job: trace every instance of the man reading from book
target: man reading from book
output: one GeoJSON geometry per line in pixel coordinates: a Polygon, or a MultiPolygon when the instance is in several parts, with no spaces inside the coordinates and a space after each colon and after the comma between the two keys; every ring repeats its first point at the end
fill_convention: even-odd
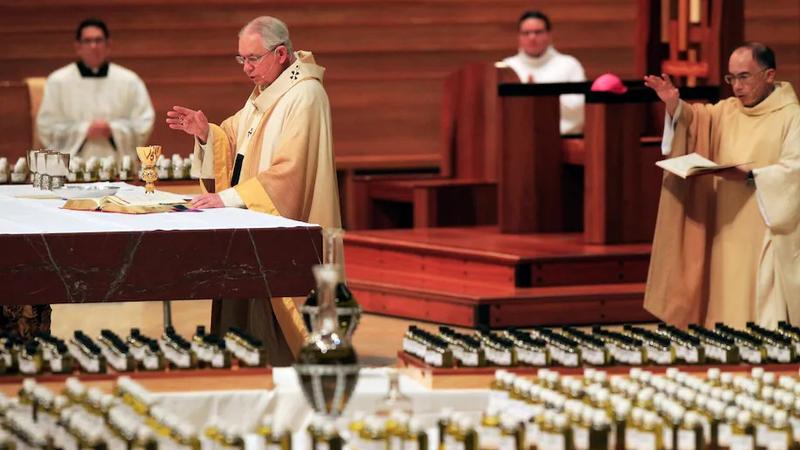
{"type": "MultiPolygon", "coordinates": [[[[206,186],[214,186],[214,191],[195,197],[191,203],[198,208],[239,207],[330,227],[341,227],[337,184],[331,138],[331,124],[329,100],[322,83],[324,68],[316,64],[311,52],[293,50],[288,28],[281,20],[263,15],[246,24],[239,33],[238,54],[234,57],[255,86],[241,109],[218,126],[209,123],[202,111],[176,106],[168,114],[167,122],[172,129],[181,130],[194,137],[196,163],[191,168],[206,186]]],[[[214,301],[211,320],[212,332],[219,333],[234,325],[264,342],[269,363],[274,366],[289,365],[304,341],[305,327],[292,299],[275,298],[244,301],[214,301]]]]}
{"type": "Polygon", "coordinates": [[[711,325],[720,321],[735,327],[743,327],[748,320],[770,327],[783,319],[800,324],[800,104],[790,83],[776,81],[776,63],[773,51],[761,43],[747,43],[731,53],[725,81],[732,85],[735,96],[713,104],[689,104],[679,99],[678,92],[666,75],[645,77],[645,84],[653,89],[666,105],[667,115],[662,149],[671,158],[695,152],[719,164],[749,164],[686,179],[667,172],[664,176],[645,298],[645,308],[664,321],[683,326],[689,323],[711,325]]]}

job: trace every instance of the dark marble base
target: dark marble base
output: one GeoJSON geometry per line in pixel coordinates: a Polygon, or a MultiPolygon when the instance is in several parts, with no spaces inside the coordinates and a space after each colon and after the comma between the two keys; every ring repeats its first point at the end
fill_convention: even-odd
{"type": "Polygon", "coordinates": [[[321,262],[322,254],[321,228],[313,226],[306,228],[92,233],[18,235],[0,235],[0,304],[17,304],[105,302],[214,298],[239,299],[290,296],[305,296],[314,285],[311,267],[321,262]]]}

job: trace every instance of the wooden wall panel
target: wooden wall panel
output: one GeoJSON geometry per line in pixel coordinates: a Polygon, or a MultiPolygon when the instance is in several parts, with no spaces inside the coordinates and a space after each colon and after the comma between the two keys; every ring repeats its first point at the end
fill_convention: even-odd
{"type": "Polygon", "coordinates": [[[797,93],[800,88],[800,0],[773,0],[767,1],[745,0],[745,39],[762,42],[771,47],[776,53],[778,79],[788,81],[792,83],[797,93]]]}
{"type": "MultiPolygon", "coordinates": [[[[192,142],[163,126],[163,113],[174,103],[194,105],[203,109],[213,121],[222,119],[239,107],[249,86],[234,60],[237,30],[252,17],[267,14],[282,18],[289,25],[295,48],[312,50],[326,70],[326,84],[332,103],[335,148],[340,160],[356,166],[381,165],[380,156],[388,158],[426,161],[425,168],[444,159],[440,136],[441,87],[445,76],[468,63],[497,60],[516,52],[516,18],[532,5],[524,0],[281,0],[266,2],[251,0],[120,0],[110,3],[99,0],[40,0],[34,3],[0,0],[0,37],[6,45],[0,56],[0,80],[18,80],[27,76],[43,76],[74,59],[73,32],[78,22],[88,16],[102,17],[110,25],[113,41],[112,60],[138,72],[148,85],[159,117],[151,141],[185,154],[192,142]]],[[[557,48],[582,60],[590,76],[611,70],[625,77],[633,76],[635,0],[545,0],[536,4],[553,18],[557,48]]]]}
{"type": "Polygon", "coordinates": [[[0,157],[6,157],[12,168],[18,158],[25,155],[26,150],[30,147],[32,135],[28,90],[25,84],[21,82],[0,82],[0,130],[0,136],[4,136],[0,141],[0,157]]]}
{"type": "MultiPolygon", "coordinates": [[[[406,78],[433,79],[442,82],[447,75],[469,63],[495,61],[510,55],[512,50],[504,49],[445,49],[434,52],[422,51],[401,51],[383,52],[369,51],[346,53],[314,52],[317,62],[326,67],[326,78],[355,79],[368,80],[406,78]]],[[[243,77],[241,67],[234,62],[230,51],[218,55],[172,56],[159,57],[147,55],[133,56],[114,52],[113,61],[134,70],[146,81],[161,78],[182,78],[188,75],[207,77],[243,77]]],[[[627,79],[637,76],[630,62],[633,57],[633,48],[610,47],[601,49],[578,48],[569,52],[581,61],[588,74],[600,74],[610,70],[627,79]]],[[[45,76],[52,71],[75,60],[72,54],[65,53],[59,56],[40,58],[25,56],[5,61],[0,54],[0,80],[18,80],[28,76],[45,76]]]]}
{"type": "MultiPolygon", "coordinates": [[[[349,158],[374,154],[400,157],[419,154],[421,160],[433,152],[426,139],[438,135],[438,113],[430,104],[439,94],[422,96],[413,94],[420,86],[428,92],[438,92],[438,83],[384,82],[365,83],[333,80],[325,83],[332,105],[334,144],[336,153],[344,162],[349,158]]],[[[176,104],[202,110],[212,122],[219,123],[240,109],[252,86],[247,80],[230,80],[223,82],[214,79],[184,80],[166,80],[154,80],[148,83],[148,88],[153,101],[157,119],[150,141],[162,145],[168,155],[174,152],[185,154],[191,151],[192,141],[187,135],[167,128],[164,124],[165,113],[176,104]]]]}
{"type": "MultiPolygon", "coordinates": [[[[396,76],[444,79],[447,74],[470,62],[497,60],[514,52],[513,28],[501,27],[491,24],[470,24],[445,27],[434,25],[401,25],[357,28],[333,27],[323,35],[311,27],[291,29],[295,48],[312,50],[333,77],[371,79],[396,76]],[[357,43],[342,49],[341,42],[357,43]]],[[[111,59],[139,73],[145,80],[176,76],[185,77],[187,72],[204,76],[232,76],[241,74],[241,68],[232,59],[236,51],[236,26],[206,30],[173,29],[151,34],[135,30],[121,30],[114,33],[111,59]]],[[[633,43],[621,41],[618,34],[608,31],[612,27],[628,36],[633,34],[632,23],[615,22],[610,24],[580,23],[566,24],[557,41],[559,50],[579,58],[584,64],[590,77],[611,70],[626,78],[634,75],[632,61],[633,43]],[[592,36],[592,46],[580,42],[580,36],[592,36]]],[[[17,79],[23,76],[42,76],[75,59],[72,45],[72,31],[46,31],[37,33],[22,33],[0,32],[8,47],[0,57],[0,79],[17,79]]]]}
{"type": "MultiPolygon", "coordinates": [[[[163,113],[172,103],[197,104],[217,121],[239,107],[249,87],[232,57],[236,49],[236,31],[251,18],[265,13],[282,18],[289,25],[296,47],[313,50],[319,63],[327,68],[326,83],[332,101],[335,149],[341,160],[360,166],[380,164],[381,154],[391,158],[410,154],[430,162],[443,160],[439,134],[441,83],[449,73],[471,62],[493,61],[516,52],[515,20],[524,9],[535,7],[547,12],[553,20],[555,47],[581,60],[590,79],[609,70],[625,78],[637,78],[634,57],[636,18],[636,0],[543,0],[532,4],[526,0],[229,0],[39,0],[32,2],[0,0],[0,38],[5,43],[0,56],[0,80],[18,81],[27,76],[43,76],[74,59],[72,44],[75,25],[85,17],[96,16],[108,21],[114,42],[112,59],[136,71],[146,80],[159,115],[152,141],[181,150],[191,145],[163,126],[163,113]],[[203,79],[200,84],[187,79],[203,79]]],[[[800,14],[797,0],[775,0],[768,2],[746,1],[746,38],[766,41],[777,50],[780,75],[800,85],[800,14]]],[[[20,134],[1,144],[5,148],[23,145],[30,131],[14,126],[11,131],[20,134]]]]}
{"type": "Polygon", "coordinates": [[[556,24],[577,20],[588,22],[604,22],[619,18],[634,19],[637,11],[627,8],[626,0],[540,0],[535,5],[523,0],[399,0],[387,1],[363,0],[248,0],[117,0],[112,3],[102,0],[38,0],[34,2],[20,2],[16,0],[0,0],[4,13],[0,18],[0,27],[18,31],[29,29],[31,25],[41,29],[73,29],[82,18],[93,16],[103,17],[112,27],[137,26],[141,28],[156,29],[167,27],[207,28],[233,24],[240,26],[257,15],[272,15],[280,18],[289,24],[326,26],[345,23],[357,26],[367,24],[488,22],[513,23],[523,10],[535,7],[548,13],[556,24]],[[43,11],[47,10],[48,20],[32,20],[43,11]],[[181,17],[181,22],[175,22],[174,17],[181,17]]]}

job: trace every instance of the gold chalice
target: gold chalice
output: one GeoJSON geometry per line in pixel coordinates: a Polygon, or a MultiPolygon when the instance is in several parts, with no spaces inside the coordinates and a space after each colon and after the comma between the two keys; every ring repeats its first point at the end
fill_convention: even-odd
{"type": "Polygon", "coordinates": [[[155,182],[158,180],[158,175],[155,166],[156,162],[161,154],[161,146],[153,145],[154,146],[137,147],[137,155],[142,164],[141,179],[146,182],[145,189],[145,193],[154,193],[155,182]]]}

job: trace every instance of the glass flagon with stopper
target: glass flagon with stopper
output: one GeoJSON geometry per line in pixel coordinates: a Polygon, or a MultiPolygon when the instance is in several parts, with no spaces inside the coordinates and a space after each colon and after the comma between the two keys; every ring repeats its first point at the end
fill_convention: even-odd
{"type": "MultiPolygon", "coordinates": [[[[337,228],[328,228],[323,231],[324,259],[324,264],[338,266],[334,297],[335,305],[340,327],[346,340],[350,340],[358,324],[361,314],[361,309],[357,301],[345,282],[343,259],[343,240],[344,230],[337,228]]],[[[309,333],[313,333],[316,316],[319,310],[318,290],[314,289],[309,294],[305,303],[301,308],[303,319],[309,333]]]]}
{"type": "Polygon", "coordinates": [[[339,281],[340,268],[336,265],[324,264],[315,266],[313,270],[316,281],[319,301],[319,309],[316,319],[314,330],[309,339],[301,349],[294,367],[306,398],[312,408],[319,413],[329,417],[338,417],[344,409],[357,382],[359,369],[356,352],[351,344],[343,335],[336,312],[334,301],[334,292],[339,281]]]}

